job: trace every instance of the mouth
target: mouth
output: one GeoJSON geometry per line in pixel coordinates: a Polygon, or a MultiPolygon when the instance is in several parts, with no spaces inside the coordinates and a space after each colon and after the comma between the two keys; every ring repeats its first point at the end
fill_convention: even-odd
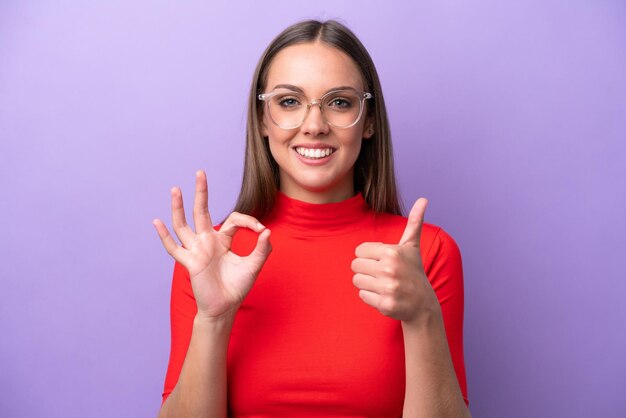
{"type": "Polygon", "coordinates": [[[306,158],[311,159],[320,159],[325,158],[329,156],[336,150],[332,148],[313,148],[299,147],[295,147],[295,151],[300,155],[306,158]]]}

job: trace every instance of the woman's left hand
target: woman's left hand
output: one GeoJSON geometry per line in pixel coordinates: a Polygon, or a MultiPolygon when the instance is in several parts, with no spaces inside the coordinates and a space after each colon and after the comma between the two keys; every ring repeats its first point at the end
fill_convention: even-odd
{"type": "Polygon", "coordinates": [[[390,317],[407,322],[411,322],[417,320],[426,314],[440,311],[439,303],[434,291],[426,276],[422,262],[420,251],[420,240],[425,210],[429,202],[424,198],[419,198],[416,202],[410,212],[406,227],[399,243],[395,245],[371,242],[362,243],[355,250],[356,257],[353,261],[351,267],[354,272],[353,283],[359,289],[359,296],[367,304],[375,308],[383,314],[390,317]]]}

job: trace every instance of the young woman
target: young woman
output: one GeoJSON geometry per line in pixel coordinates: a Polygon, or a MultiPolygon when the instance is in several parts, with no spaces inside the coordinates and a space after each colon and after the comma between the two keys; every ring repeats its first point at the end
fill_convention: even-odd
{"type": "Polygon", "coordinates": [[[419,198],[407,218],[401,217],[394,176],[389,126],[379,79],[369,54],[352,32],[336,21],[306,21],[287,28],[269,45],[256,68],[250,93],[245,166],[241,192],[235,210],[218,229],[213,227],[207,205],[207,180],[202,170],[197,173],[193,214],[195,230],[186,224],[180,189],[172,189],[172,225],[183,246],[178,245],[160,220],[153,222],[166,250],[176,260],[171,299],[172,345],[160,417],[290,416],[469,417],[462,346],[463,284],[460,253],[453,239],[440,228],[422,222],[427,201],[419,198]]]}

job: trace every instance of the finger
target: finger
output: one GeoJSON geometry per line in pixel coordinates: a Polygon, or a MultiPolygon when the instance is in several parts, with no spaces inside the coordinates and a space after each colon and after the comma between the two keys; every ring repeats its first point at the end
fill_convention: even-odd
{"type": "Polygon", "coordinates": [[[227,235],[231,237],[235,234],[238,229],[243,227],[248,228],[256,232],[261,232],[265,227],[254,217],[236,212],[232,212],[224,222],[219,232],[227,235]]]}
{"type": "Polygon", "coordinates": [[[407,244],[412,244],[419,247],[422,227],[426,208],[428,204],[428,200],[424,198],[419,198],[413,206],[409,215],[406,227],[399,243],[400,245],[407,244]]]}
{"type": "Polygon", "coordinates": [[[364,258],[376,260],[380,260],[384,255],[385,250],[389,245],[378,242],[364,242],[358,246],[355,250],[355,255],[360,258],[364,258]]]}
{"type": "Polygon", "coordinates": [[[359,290],[359,297],[368,305],[378,310],[381,300],[382,297],[376,293],[365,290],[359,290]]]}
{"type": "Polygon", "coordinates": [[[174,231],[183,245],[188,249],[194,238],[194,233],[188,225],[186,221],[184,210],[181,190],[177,187],[171,188],[172,203],[172,222],[174,231]]]}
{"type": "Polygon", "coordinates": [[[196,180],[193,216],[195,229],[198,234],[212,229],[212,224],[208,208],[208,193],[207,180],[205,172],[201,170],[196,172],[196,180]]]}
{"type": "Polygon", "coordinates": [[[185,250],[179,246],[170,234],[167,228],[163,222],[158,219],[154,219],[153,223],[164,247],[168,253],[178,261],[180,262],[185,250]]]}
{"type": "Polygon", "coordinates": [[[255,266],[258,272],[270,254],[272,249],[271,244],[269,239],[270,235],[270,229],[266,229],[258,236],[257,244],[255,248],[249,256],[243,257],[250,260],[255,266]]]}
{"type": "Polygon", "coordinates": [[[380,272],[380,266],[378,261],[370,259],[364,258],[356,258],[352,261],[351,268],[354,273],[360,273],[376,277],[380,272]]]}
{"type": "Polygon", "coordinates": [[[352,281],[355,287],[361,290],[364,290],[378,294],[382,294],[384,291],[384,285],[382,281],[377,279],[372,276],[360,273],[356,273],[353,277],[352,281]]]}

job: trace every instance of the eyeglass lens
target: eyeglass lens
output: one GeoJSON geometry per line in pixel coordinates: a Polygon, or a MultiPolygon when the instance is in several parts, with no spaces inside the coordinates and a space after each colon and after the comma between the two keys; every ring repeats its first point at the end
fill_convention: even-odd
{"type": "MultiPolygon", "coordinates": [[[[321,102],[321,110],[326,121],[330,124],[336,127],[346,127],[355,123],[358,119],[361,113],[362,99],[352,90],[333,92],[324,96],[321,102]]],[[[271,118],[279,127],[286,128],[293,128],[299,126],[305,119],[309,110],[309,103],[303,95],[290,91],[278,91],[269,100],[269,110],[271,118]]],[[[317,105],[312,103],[311,107],[317,105]]]]}

